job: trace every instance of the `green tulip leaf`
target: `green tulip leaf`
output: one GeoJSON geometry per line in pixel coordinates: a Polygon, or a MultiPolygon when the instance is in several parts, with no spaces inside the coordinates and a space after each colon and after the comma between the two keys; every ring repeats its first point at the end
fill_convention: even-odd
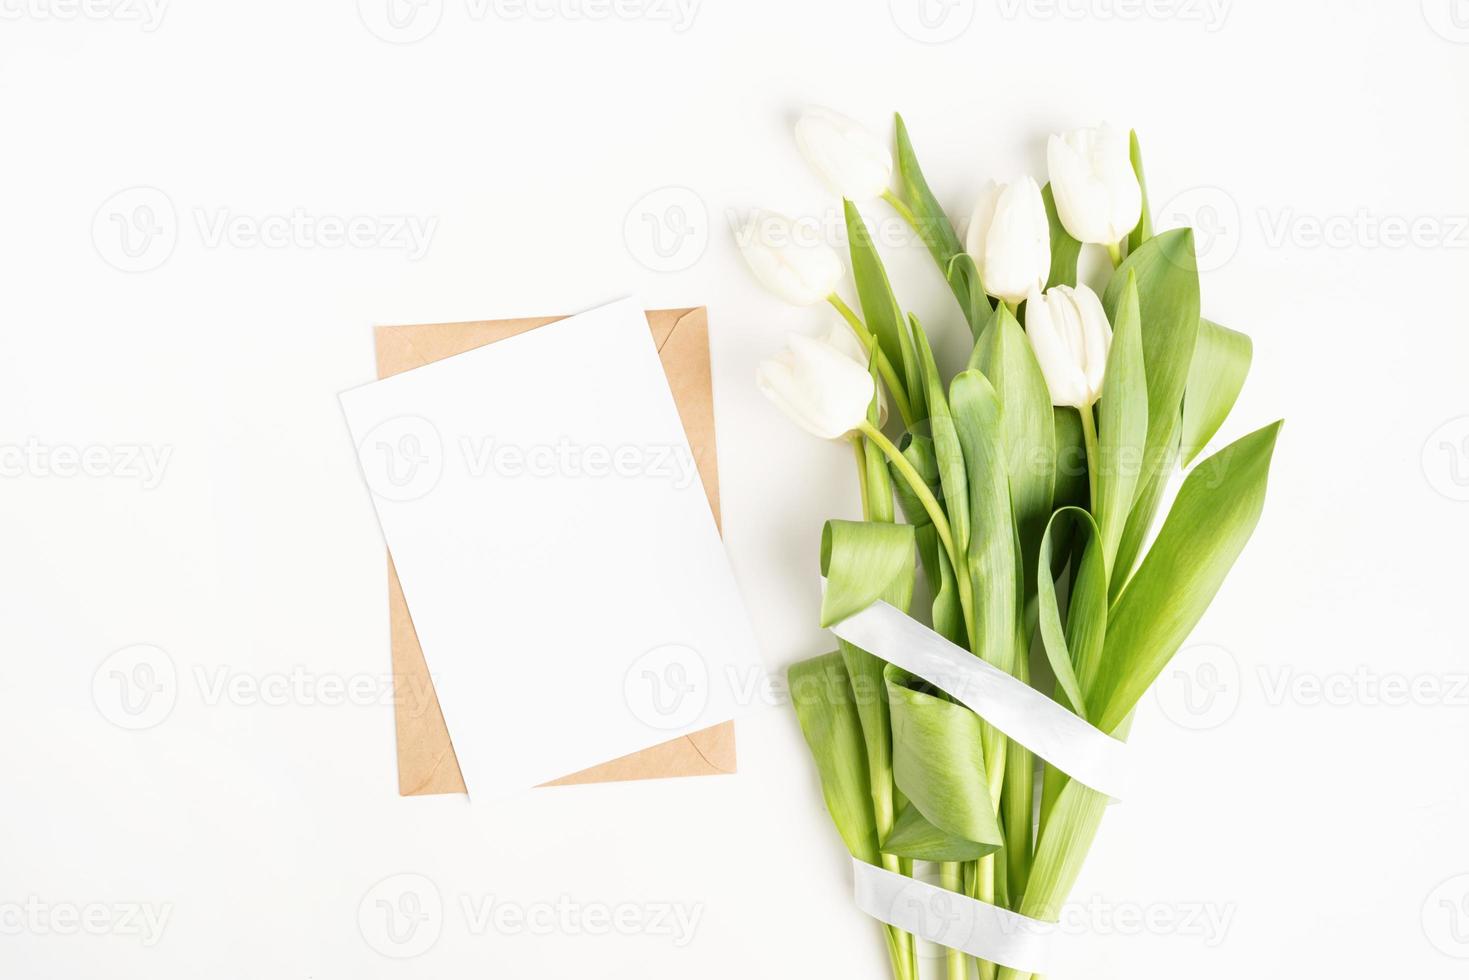
{"type": "Polygon", "coordinates": [[[977,339],[993,312],[993,307],[985,290],[982,279],[973,258],[966,253],[961,252],[953,256],[946,268],[946,276],[963,310],[973,336],[977,339]]]}
{"type": "Polygon", "coordinates": [[[1073,780],[1060,777],[1064,781],[1047,813],[1035,850],[1028,881],[1017,911],[1028,917],[1051,922],[1058,921],[1062,906],[1070,894],[1098,830],[1108,802],[1107,797],[1073,780]]]}
{"type": "Polygon", "coordinates": [[[1083,431],[1077,410],[1067,407],[1054,407],[1053,412],[1055,439],[1056,478],[1054,501],[1055,507],[1072,506],[1089,506],[1086,454],[1083,431]]]}
{"type": "MultiPolygon", "coordinates": [[[[885,672],[890,703],[893,743],[893,769],[895,783],[926,822],[944,834],[946,849],[968,841],[969,849],[963,855],[951,856],[895,850],[892,836],[883,842],[884,850],[923,860],[971,860],[997,850],[1002,842],[995,805],[990,797],[981,746],[981,721],[970,709],[950,701],[921,680],[889,664],[885,672]]],[[[914,830],[910,817],[908,833],[914,830]]]]}
{"type": "Polygon", "coordinates": [[[1108,569],[1112,568],[1125,526],[1134,501],[1143,462],[1148,425],[1147,393],[1138,296],[1135,271],[1129,268],[1113,324],[1113,339],[1107,358],[1099,409],[1099,472],[1097,476],[1098,499],[1093,504],[1108,569]]]}
{"type": "Polygon", "coordinates": [[[932,605],[932,624],[935,631],[960,647],[967,646],[962,609],[954,570],[932,523],[916,529],[918,551],[933,594],[932,605]]]}
{"type": "Polygon", "coordinates": [[[1058,510],[1047,524],[1040,548],[1040,567],[1037,578],[1039,628],[1048,662],[1068,705],[1083,719],[1087,717],[1083,687],[1078,678],[1077,666],[1079,651],[1074,652],[1069,645],[1052,576],[1049,571],[1052,558],[1052,539],[1059,526],[1064,528],[1070,521],[1088,528],[1089,539],[1077,575],[1077,584],[1085,583],[1085,590],[1073,586],[1070,602],[1072,622],[1100,610],[1102,628],[1095,639],[1100,640],[1105,631],[1106,600],[1105,577],[1098,582],[1095,574],[1082,576],[1080,568],[1100,560],[1099,550],[1095,545],[1099,538],[1095,522],[1086,510],[1070,507],[1058,510]]]}
{"type": "Polygon", "coordinates": [[[1255,528],[1262,511],[1271,458],[1281,422],[1276,422],[1244,437],[1197,465],[1185,480],[1154,544],[1110,611],[1101,668],[1087,697],[1098,728],[1110,732],[1121,724],[1200,619],[1255,528]]]}
{"type": "Polygon", "coordinates": [[[824,525],[821,546],[821,572],[827,581],[821,609],[821,627],[825,628],[860,611],[880,599],[906,611],[910,603],[914,581],[914,530],[911,525],[833,520],[824,525]]]}
{"type": "Polygon", "coordinates": [[[1023,558],[1022,572],[1027,592],[1032,581],[1040,540],[1053,507],[1056,475],[1054,415],[1050,392],[1028,339],[1010,310],[1001,304],[974,349],[969,364],[982,372],[996,393],[1000,407],[1000,427],[1010,491],[1011,508],[1023,558]]]}
{"type": "Polygon", "coordinates": [[[871,800],[863,731],[855,704],[855,698],[840,654],[833,653],[794,664],[788,671],[788,682],[799,724],[817,767],[825,804],[850,854],[870,864],[879,863],[877,831],[871,800]]]}
{"type": "MultiPolygon", "coordinates": [[[[943,500],[937,460],[932,438],[924,434],[910,432],[905,434],[899,444],[903,455],[919,474],[926,486],[942,504],[943,500]]],[[[907,480],[889,464],[889,472],[899,504],[908,522],[916,528],[920,528],[931,523],[930,515],[910,486],[907,480]]]]}
{"type": "Polygon", "coordinates": [[[994,848],[972,842],[948,833],[929,822],[911,802],[899,814],[892,830],[881,842],[881,851],[909,859],[933,861],[970,861],[994,852],[994,848]]]}
{"type": "MultiPolygon", "coordinates": [[[[967,557],[968,568],[958,572],[969,576],[973,598],[973,642],[970,648],[987,662],[1008,673],[1016,673],[1020,592],[1018,570],[1018,546],[1006,467],[1004,436],[999,399],[986,377],[977,370],[965,370],[950,385],[950,403],[968,471],[970,521],[978,532],[972,538],[967,557]]],[[[982,726],[983,757],[998,775],[1002,771],[1007,739],[990,725],[982,726]]]]}
{"type": "Polygon", "coordinates": [[[861,442],[863,448],[864,478],[867,488],[868,518],[874,522],[891,523],[895,520],[894,495],[894,486],[886,458],[880,449],[864,438],[861,442]]]}
{"type": "Polygon", "coordinates": [[[1078,263],[1082,244],[1067,232],[1059,217],[1051,184],[1047,183],[1042,189],[1042,196],[1048,218],[1050,235],[1051,263],[1046,288],[1051,288],[1057,285],[1076,286],[1078,278],[1078,263]]]}
{"type": "Polygon", "coordinates": [[[1199,331],[1199,286],[1192,229],[1170,230],[1147,240],[1125,260],[1109,282],[1103,300],[1110,322],[1116,323],[1124,291],[1134,273],[1138,296],[1148,400],[1147,413],[1148,426],[1139,482],[1143,487],[1124,527],[1112,573],[1114,587],[1125,580],[1151,528],[1164,477],[1172,468],[1179,432],[1181,403],[1199,331]]]}
{"type": "Polygon", "coordinates": [[[1141,190],[1142,203],[1139,221],[1128,237],[1128,252],[1134,252],[1153,235],[1151,215],[1139,139],[1136,130],[1131,130],[1130,135],[1130,161],[1141,190]]]}
{"type": "Polygon", "coordinates": [[[948,282],[974,336],[978,335],[988,317],[991,305],[973,261],[967,256],[950,220],[932,193],[923,174],[901,115],[895,114],[896,146],[896,166],[900,196],[916,230],[948,282]]]}
{"type": "MultiPolygon", "coordinates": [[[[1054,506],[1058,509],[1070,506],[1085,508],[1089,506],[1084,436],[1078,412],[1070,407],[1054,407],[1053,413],[1056,441],[1056,483],[1054,506]]],[[[1052,539],[1051,547],[1052,557],[1051,572],[1053,579],[1059,577],[1072,557],[1071,540],[1074,536],[1070,522],[1062,522],[1052,539]]]]}
{"type": "Polygon", "coordinates": [[[903,376],[907,394],[915,418],[923,418],[921,380],[902,313],[871,235],[856,206],[849,200],[844,200],[844,213],[853,273],[864,321],[889,361],[903,376]]]}
{"type": "Polygon", "coordinates": [[[944,392],[942,382],[927,337],[916,317],[910,317],[911,328],[915,344],[918,362],[921,367],[929,416],[929,424],[943,495],[944,507],[957,550],[962,553],[967,549],[970,536],[967,480],[964,456],[944,392]]]}
{"type": "Polygon", "coordinates": [[[941,267],[947,269],[954,256],[962,251],[963,247],[948,218],[932,193],[923,174],[901,115],[895,113],[896,146],[896,167],[902,198],[913,214],[918,233],[941,267]]]}
{"type": "Polygon", "coordinates": [[[968,473],[970,524],[983,532],[973,536],[968,553],[969,570],[973,588],[978,643],[973,649],[983,660],[1011,673],[1014,660],[1018,602],[1015,530],[1006,465],[1000,401],[989,381],[978,370],[965,370],[954,379],[948,396],[968,473]]]}
{"type": "MultiPolygon", "coordinates": [[[[823,532],[822,571],[827,580],[824,611],[829,603],[834,622],[880,598],[906,613],[914,590],[914,533],[912,527],[887,523],[830,521],[823,532]]],[[[863,737],[870,798],[878,835],[887,833],[891,828],[895,803],[893,794],[892,755],[888,698],[884,674],[885,662],[856,646],[841,640],[839,649],[863,737]]]]}
{"type": "Polygon", "coordinates": [[[1203,449],[1218,430],[1233,407],[1242,388],[1252,360],[1252,342],[1247,335],[1231,330],[1206,319],[1200,319],[1198,340],[1190,370],[1184,397],[1181,442],[1182,465],[1188,465],[1203,449]]]}

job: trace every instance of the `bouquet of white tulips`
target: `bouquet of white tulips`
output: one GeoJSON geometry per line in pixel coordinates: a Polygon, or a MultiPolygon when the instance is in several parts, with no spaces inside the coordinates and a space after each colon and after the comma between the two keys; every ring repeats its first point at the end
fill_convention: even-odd
{"type": "MultiPolygon", "coordinates": [[[[741,248],[759,281],[793,304],[831,303],[845,321],[827,338],[793,337],[788,350],[761,365],[757,384],[779,407],[815,436],[852,443],[863,519],[828,521],[821,541],[822,625],[836,632],[872,608],[899,609],[947,648],[1000,672],[1010,694],[1043,692],[1065,721],[1122,745],[1134,707],[1200,619],[1260,518],[1279,421],[1251,433],[1192,467],[1155,536],[1151,532],[1172,473],[1190,464],[1221,427],[1243,385],[1253,349],[1247,337],[1202,317],[1192,231],[1151,229],[1137,136],[1105,126],[1050,137],[1046,186],[1028,177],[986,187],[961,240],[925,182],[901,117],[896,118],[896,164],[883,141],[834,111],[813,109],[796,126],[800,151],[843,200],[857,308],[837,295],[843,261],[824,243],[799,240],[790,219],[762,211],[741,234],[741,248]],[[901,306],[855,201],[896,210],[931,252],[973,336],[967,367],[944,384],[923,326],[901,306]],[[1078,279],[1078,256],[1087,244],[1105,247],[1113,270],[1100,295],[1078,279]]],[[[972,711],[963,695],[894,662],[902,644],[881,652],[841,639],[837,651],[791,668],[791,693],[833,819],[858,868],[923,879],[1016,922],[1056,922],[1096,834],[1109,797],[1006,725],[1007,712],[972,711]]],[[[948,948],[944,956],[948,980],[1027,977],[1030,969],[948,948]]],[[[900,980],[918,977],[914,935],[884,918],[893,974],[900,980]]]]}

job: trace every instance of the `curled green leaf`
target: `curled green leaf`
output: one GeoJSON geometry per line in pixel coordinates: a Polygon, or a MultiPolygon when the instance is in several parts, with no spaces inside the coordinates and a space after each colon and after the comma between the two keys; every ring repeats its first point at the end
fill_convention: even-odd
{"type": "Polygon", "coordinates": [[[885,670],[892,719],[894,780],[926,824],[943,833],[935,835],[909,817],[906,825],[900,815],[898,827],[905,830],[904,836],[884,840],[883,850],[923,860],[971,860],[996,851],[1002,842],[995,805],[988,791],[981,742],[981,720],[970,710],[951,701],[916,677],[890,665],[885,670]],[[921,845],[929,849],[918,854],[921,845]]]}

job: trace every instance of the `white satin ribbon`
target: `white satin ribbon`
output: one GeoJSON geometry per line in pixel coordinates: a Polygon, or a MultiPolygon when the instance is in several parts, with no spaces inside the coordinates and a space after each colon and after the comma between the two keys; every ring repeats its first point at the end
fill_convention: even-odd
{"type": "Polygon", "coordinates": [[[855,902],[860,910],[872,917],[938,945],[956,949],[986,961],[1033,974],[1049,973],[1058,941],[1065,937],[1056,924],[1047,923],[866,863],[853,858],[855,902]]]}
{"type": "Polygon", "coordinates": [[[965,705],[990,724],[1078,782],[1115,800],[1123,797],[1127,783],[1125,767],[1125,744],[1096,728],[1050,698],[943,637],[891,605],[880,600],[830,627],[831,633],[927,681],[965,705]]]}

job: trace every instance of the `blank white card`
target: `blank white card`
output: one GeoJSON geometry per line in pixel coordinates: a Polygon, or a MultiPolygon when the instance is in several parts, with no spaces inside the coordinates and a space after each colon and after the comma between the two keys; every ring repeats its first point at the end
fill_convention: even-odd
{"type": "Polygon", "coordinates": [[[342,405],[472,799],[498,798],[729,719],[763,695],[766,683],[755,642],[642,309],[630,298],[340,394],[342,405]]]}

